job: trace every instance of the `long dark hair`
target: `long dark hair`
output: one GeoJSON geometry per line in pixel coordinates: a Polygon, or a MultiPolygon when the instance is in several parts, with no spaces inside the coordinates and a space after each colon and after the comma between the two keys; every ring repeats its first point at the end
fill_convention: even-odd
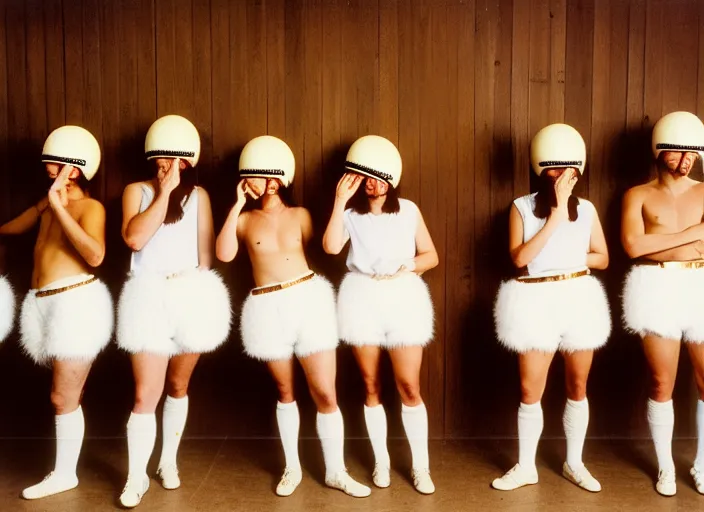
{"type": "MultiPolygon", "coordinates": [[[[365,179],[348,203],[348,206],[356,213],[361,215],[370,213],[371,209],[369,199],[365,191],[365,187],[366,179],[365,179]]],[[[382,206],[382,212],[394,214],[400,212],[399,193],[399,189],[389,185],[387,191],[385,200],[382,206]]]]}
{"type": "Polygon", "coordinates": [[[197,175],[195,171],[188,162],[184,161],[186,168],[180,174],[180,184],[172,191],[170,195],[166,214],[164,224],[173,224],[179,222],[183,217],[184,213],[183,206],[184,200],[190,196],[197,184],[197,175]]]}
{"type": "MultiPolygon", "coordinates": [[[[535,201],[535,206],[534,213],[537,218],[546,219],[550,214],[552,208],[557,206],[557,199],[554,187],[554,181],[548,175],[545,170],[539,177],[539,186],[535,201]]],[[[578,217],[578,210],[579,200],[577,196],[573,194],[568,198],[568,212],[570,221],[576,221],[578,217]]],[[[579,174],[577,174],[577,180],[579,180],[579,174]]]]}

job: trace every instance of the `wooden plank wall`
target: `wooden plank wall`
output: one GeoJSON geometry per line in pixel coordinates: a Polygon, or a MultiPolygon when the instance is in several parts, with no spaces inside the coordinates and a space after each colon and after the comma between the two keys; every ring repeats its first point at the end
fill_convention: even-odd
{"type": "MultiPolygon", "coordinates": [[[[515,436],[515,409],[519,397],[516,359],[498,347],[493,336],[492,304],[499,282],[511,272],[505,244],[508,206],[513,198],[531,190],[528,145],[533,133],[549,122],[567,122],[578,128],[589,145],[588,170],[577,190],[594,202],[605,225],[614,264],[602,275],[609,291],[616,325],[620,316],[619,293],[627,262],[618,242],[619,200],[625,188],[646,179],[650,169],[649,130],[662,114],[679,109],[704,113],[704,0],[3,0],[0,12],[0,212],[5,220],[38,199],[47,185],[38,157],[47,132],[64,123],[79,123],[93,132],[102,144],[103,164],[91,192],[109,207],[108,257],[100,273],[118,294],[129,256],[119,237],[120,197],[124,185],[147,174],[142,153],[144,134],[155,117],[174,112],[191,118],[200,130],[203,148],[198,177],[212,195],[218,229],[233,198],[238,153],[249,138],[266,133],[285,139],[297,159],[296,197],[312,211],[319,235],[324,229],[346,150],[357,137],[375,132],[397,143],[404,160],[403,195],[419,204],[440,252],[440,267],[426,275],[436,306],[437,338],[427,350],[423,370],[423,394],[429,407],[432,437],[515,436]]],[[[191,436],[272,436],[274,390],[263,367],[243,356],[236,328],[229,346],[203,360],[192,384],[191,436]]],[[[590,384],[593,437],[645,436],[644,407],[647,377],[639,344],[617,327],[609,345],[596,357],[590,384]]],[[[0,435],[42,435],[49,431],[48,372],[32,366],[18,351],[15,335],[0,348],[0,390],[23,389],[9,397],[5,409],[17,413],[0,415],[0,435]]],[[[112,347],[96,362],[85,397],[91,436],[123,435],[133,389],[128,359],[112,347]]],[[[348,349],[339,350],[338,388],[350,435],[365,435],[361,417],[362,383],[348,349]]],[[[683,362],[676,397],[678,436],[693,435],[696,393],[689,363],[683,362]]],[[[19,294],[28,289],[32,236],[9,241],[8,270],[19,294]]],[[[556,362],[545,398],[546,435],[561,435],[560,417],[564,397],[561,362],[556,362]]],[[[236,311],[251,284],[246,261],[220,267],[232,287],[236,311]]],[[[337,283],[344,272],[344,258],[327,258],[314,246],[310,256],[316,267],[337,283]]],[[[393,413],[392,432],[399,436],[398,402],[387,373],[385,395],[393,413]]],[[[304,415],[304,433],[314,435],[312,414],[304,415]]],[[[301,401],[309,413],[312,407],[299,377],[301,401]]]]}

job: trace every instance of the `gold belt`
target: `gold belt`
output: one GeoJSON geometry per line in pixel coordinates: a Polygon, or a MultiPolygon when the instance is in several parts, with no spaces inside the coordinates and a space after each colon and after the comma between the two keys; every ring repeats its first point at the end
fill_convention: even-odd
{"type": "Polygon", "coordinates": [[[95,282],[98,278],[94,276],[85,281],[64,287],[49,290],[39,291],[36,293],[36,297],[39,298],[55,295],[61,293],[95,282]]]}
{"type": "Polygon", "coordinates": [[[539,277],[520,277],[516,279],[522,283],[539,283],[559,281],[567,280],[576,278],[591,274],[589,269],[585,269],[574,273],[539,277]]]}
{"type": "Polygon", "coordinates": [[[678,261],[659,261],[649,260],[643,259],[645,260],[638,260],[635,264],[639,266],[656,266],[662,268],[696,269],[704,268],[704,260],[678,261]]]}
{"type": "Polygon", "coordinates": [[[265,287],[260,288],[256,288],[251,291],[251,295],[259,295],[282,290],[283,289],[291,287],[309,280],[315,277],[315,273],[311,271],[311,273],[305,276],[300,278],[293,281],[283,283],[265,287]]]}

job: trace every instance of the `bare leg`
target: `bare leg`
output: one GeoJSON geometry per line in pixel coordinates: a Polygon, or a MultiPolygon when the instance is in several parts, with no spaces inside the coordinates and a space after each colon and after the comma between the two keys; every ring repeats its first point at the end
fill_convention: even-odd
{"type": "Polygon", "coordinates": [[[697,420],[698,444],[696,457],[692,468],[690,472],[694,479],[696,487],[699,493],[704,494],[704,344],[687,343],[687,346],[692,364],[695,372],[695,376],[699,395],[699,399],[697,405],[697,420]]]}
{"type": "Polygon", "coordinates": [[[380,396],[381,386],[379,376],[379,370],[381,355],[381,348],[376,346],[361,346],[353,348],[353,352],[363,378],[366,392],[365,405],[369,407],[375,407],[380,405],[380,396]]]}
{"type": "Polygon", "coordinates": [[[85,383],[91,367],[91,362],[63,361],[55,360],[53,366],[53,374],[51,400],[56,412],[56,456],[54,470],[40,483],[24,490],[22,495],[26,499],[37,499],[56,494],[75,488],[78,484],[76,473],[76,468],[82,445],[85,427],[83,413],[80,404],[85,383]]]}

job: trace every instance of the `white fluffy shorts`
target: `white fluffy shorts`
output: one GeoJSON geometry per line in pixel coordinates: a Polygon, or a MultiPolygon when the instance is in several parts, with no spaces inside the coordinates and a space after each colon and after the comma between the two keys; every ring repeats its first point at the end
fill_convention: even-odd
{"type": "Polygon", "coordinates": [[[704,342],[704,311],[702,307],[702,297],[704,297],[704,269],[663,268],[658,266],[642,265],[634,265],[626,276],[623,294],[623,319],[625,328],[630,332],[643,336],[650,334],[666,338],[698,343],[704,342]]]}
{"type": "Polygon", "coordinates": [[[263,361],[286,360],[295,355],[301,358],[323,351],[334,350],[338,344],[338,339],[335,308],[335,296],[333,288],[329,282],[321,276],[316,275],[309,280],[275,291],[259,294],[255,294],[258,289],[253,290],[245,301],[242,310],[240,328],[245,352],[250,356],[263,361]]]}
{"type": "Polygon", "coordinates": [[[124,285],[120,298],[118,309],[117,342],[119,347],[132,354],[144,352],[168,356],[189,353],[204,353],[213,351],[227,340],[231,327],[232,315],[229,291],[216,271],[192,269],[170,278],[152,273],[144,273],[130,276],[124,285]]]}
{"type": "Polygon", "coordinates": [[[434,315],[432,302],[427,285],[419,275],[411,273],[392,279],[378,280],[368,275],[356,272],[348,272],[340,285],[338,297],[338,322],[341,339],[348,344],[356,346],[370,345],[391,348],[407,346],[425,346],[432,340],[434,333],[434,315]]]}
{"type": "Polygon", "coordinates": [[[568,352],[599,349],[607,342],[612,326],[609,306],[603,287],[597,279],[590,275],[559,281],[536,283],[526,283],[515,280],[505,281],[500,287],[494,307],[494,317],[498,341],[510,350],[520,353],[535,351],[553,353],[557,351],[568,352]]]}
{"type": "Polygon", "coordinates": [[[16,304],[16,300],[13,288],[5,276],[0,276],[0,342],[5,340],[12,330],[14,324],[14,320],[16,304]]]}
{"type": "Polygon", "coordinates": [[[34,288],[28,292],[22,304],[20,325],[21,345],[24,351],[38,364],[46,364],[53,360],[73,360],[92,361],[105,347],[110,341],[114,326],[114,312],[111,294],[105,284],[88,274],[81,274],[56,281],[38,290],[34,288]],[[87,284],[81,284],[90,280],[94,280],[87,284]],[[53,294],[45,292],[58,292],[53,294]]]}

